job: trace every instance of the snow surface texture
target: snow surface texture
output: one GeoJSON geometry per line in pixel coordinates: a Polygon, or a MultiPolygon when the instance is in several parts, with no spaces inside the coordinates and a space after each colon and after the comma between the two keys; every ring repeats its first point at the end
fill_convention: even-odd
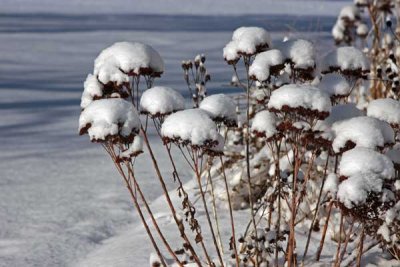
{"type": "Polygon", "coordinates": [[[317,86],[317,87],[326,92],[331,96],[345,96],[349,95],[350,91],[351,90],[350,85],[346,79],[341,75],[337,73],[330,73],[323,76],[322,77],[320,82],[317,86]]]}
{"type": "Polygon", "coordinates": [[[340,174],[344,176],[349,177],[361,172],[373,173],[382,177],[386,179],[392,179],[394,176],[394,170],[392,161],[386,156],[380,153],[368,148],[358,147],[343,153],[339,166],[340,174]]]}
{"type": "Polygon", "coordinates": [[[107,139],[107,137],[120,135],[123,137],[128,137],[139,132],[140,126],[141,125],[139,116],[136,110],[132,104],[125,100],[117,98],[114,99],[102,99],[93,102],[83,110],[79,118],[79,131],[87,130],[91,140],[94,141],[103,141],[107,139]]]}
{"type": "Polygon", "coordinates": [[[270,138],[276,134],[278,132],[276,128],[277,124],[277,116],[273,113],[265,110],[257,113],[254,118],[251,127],[251,131],[255,133],[264,134],[266,138],[270,138]]]}
{"type": "Polygon", "coordinates": [[[267,48],[271,48],[272,41],[269,33],[264,29],[260,27],[240,27],[233,32],[232,40],[224,47],[223,51],[223,55],[226,61],[236,61],[243,55],[253,55],[261,50],[265,50],[267,48]]]}
{"type": "Polygon", "coordinates": [[[365,56],[361,51],[354,47],[340,47],[335,50],[331,52],[322,59],[321,66],[321,70],[324,74],[324,72],[332,72],[332,70],[338,69],[343,72],[352,71],[365,71],[369,70],[369,65],[368,61],[365,56]]]}
{"type": "Polygon", "coordinates": [[[96,59],[94,65],[94,73],[103,84],[113,82],[119,85],[123,83],[129,82],[129,75],[139,75],[144,74],[157,76],[164,72],[164,63],[158,52],[148,45],[140,43],[118,42],[103,50],[96,59]]]}
{"type": "Polygon", "coordinates": [[[341,104],[333,106],[331,112],[328,117],[324,120],[322,120],[318,121],[315,128],[318,130],[325,131],[331,131],[331,126],[336,122],[337,122],[348,119],[361,116],[364,115],[362,111],[358,109],[354,103],[349,103],[347,104],[341,104]]]}
{"type": "Polygon", "coordinates": [[[282,51],[280,51],[276,49],[272,49],[272,50],[267,51],[257,54],[249,70],[249,75],[253,77],[257,80],[261,82],[268,80],[270,76],[270,68],[284,64],[284,58],[281,52],[282,51]]]}
{"type": "Polygon", "coordinates": [[[143,113],[149,114],[152,116],[164,115],[172,113],[181,110],[185,109],[185,101],[182,95],[176,91],[171,88],[162,86],[157,86],[146,90],[142,95],[140,101],[140,111],[143,113]]]}
{"type": "Polygon", "coordinates": [[[386,98],[384,99],[377,99],[372,101],[368,104],[367,111],[367,115],[387,122],[394,125],[400,125],[400,102],[397,100],[386,98]]]}
{"type": "Polygon", "coordinates": [[[315,52],[313,44],[309,41],[301,39],[289,40],[278,44],[277,47],[282,53],[285,59],[288,60],[294,64],[294,68],[299,69],[311,69],[315,67],[316,63],[315,58],[316,60],[315,52]]]}
{"type": "Polygon", "coordinates": [[[331,112],[331,102],[328,94],[310,85],[304,85],[288,84],[290,85],[285,85],[276,90],[272,92],[268,106],[269,109],[273,109],[280,110],[285,106],[292,108],[297,108],[301,107],[309,110],[323,112],[331,112]]]}
{"type": "Polygon", "coordinates": [[[364,147],[374,149],[383,148],[385,144],[389,144],[394,143],[394,132],[390,125],[383,121],[373,118],[364,116],[360,116],[346,120],[337,122],[333,124],[332,129],[334,131],[335,135],[332,146],[333,146],[333,150],[337,153],[341,151],[345,147],[347,142],[350,141],[358,147],[364,147]]]}
{"type": "Polygon", "coordinates": [[[162,125],[161,130],[161,134],[164,138],[168,138],[172,140],[182,141],[185,142],[185,141],[190,142],[191,145],[199,146],[203,146],[212,141],[218,142],[219,134],[218,135],[216,124],[213,122],[205,111],[198,109],[189,109],[174,113],[167,117],[162,125]]]}
{"type": "Polygon", "coordinates": [[[154,0],[150,1],[144,0],[116,0],[112,1],[104,0],[72,0],[68,1],[60,0],[41,0],[40,4],[34,1],[26,0],[2,0],[2,12],[17,13],[55,13],[59,14],[61,12],[71,14],[89,14],[87,13],[103,14],[112,12],[116,14],[125,14],[128,12],[132,14],[195,15],[203,14],[218,15],[242,15],[246,14],[250,15],[259,14],[289,14],[299,16],[299,14],[306,15],[337,16],[343,5],[341,1],[327,1],[289,0],[285,1],[265,0],[250,1],[234,0],[225,1],[205,0],[196,1],[196,4],[188,3],[187,0],[154,0]]]}
{"type": "Polygon", "coordinates": [[[81,101],[81,108],[83,109],[87,107],[93,100],[97,98],[101,98],[103,95],[103,85],[98,81],[96,76],[89,74],[86,79],[84,83],[84,90],[82,94],[81,101]]]}
{"type": "Polygon", "coordinates": [[[203,100],[200,104],[199,108],[207,112],[213,120],[219,121],[223,121],[230,125],[232,124],[236,124],[237,120],[236,109],[236,104],[232,98],[224,94],[214,94],[216,95],[211,95],[203,99],[203,100]]]}

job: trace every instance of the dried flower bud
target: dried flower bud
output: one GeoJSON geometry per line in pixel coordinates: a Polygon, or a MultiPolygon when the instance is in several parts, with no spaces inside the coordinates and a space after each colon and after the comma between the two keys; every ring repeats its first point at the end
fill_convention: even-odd
{"type": "Polygon", "coordinates": [[[204,54],[201,54],[201,61],[203,64],[206,60],[206,58],[204,54]]]}

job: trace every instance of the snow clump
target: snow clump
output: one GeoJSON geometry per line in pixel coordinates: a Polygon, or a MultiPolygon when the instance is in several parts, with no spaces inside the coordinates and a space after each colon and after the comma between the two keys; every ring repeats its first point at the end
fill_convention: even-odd
{"type": "Polygon", "coordinates": [[[364,147],[373,149],[382,148],[386,145],[394,143],[394,132],[388,123],[374,118],[364,116],[360,116],[346,120],[337,122],[332,125],[332,129],[335,134],[335,137],[332,145],[333,149],[336,153],[343,152],[351,143],[357,147],[364,147]]]}
{"type": "Polygon", "coordinates": [[[254,118],[251,127],[251,131],[257,135],[263,136],[267,138],[268,139],[272,137],[277,134],[278,134],[278,130],[276,129],[277,123],[277,116],[273,113],[266,110],[264,110],[257,113],[254,118]]]}
{"type": "Polygon", "coordinates": [[[354,47],[349,46],[347,47],[340,47],[335,50],[331,52],[323,58],[321,65],[321,73],[327,73],[339,71],[345,74],[356,73],[360,75],[365,72],[369,71],[369,64],[367,59],[361,51],[354,47]]]}
{"type": "Polygon", "coordinates": [[[267,51],[261,53],[256,56],[249,70],[249,74],[252,79],[257,80],[261,82],[267,81],[272,73],[272,75],[280,74],[278,73],[284,66],[284,58],[281,52],[275,48],[271,50],[267,51]]]}
{"type": "Polygon", "coordinates": [[[86,107],[81,113],[79,120],[79,129],[80,135],[88,133],[91,141],[98,142],[111,140],[112,141],[116,141],[121,140],[125,142],[132,142],[135,135],[137,135],[140,129],[140,125],[141,125],[138,113],[132,103],[119,98],[110,98],[108,99],[101,99],[93,102],[86,107]]]}
{"type": "Polygon", "coordinates": [[[264,29],[260,27],[240,27],[234,31],[231,41],[224,47],[223,51],[223,55],[225,59],[228,63],[235,63],[239,60],[242,55],[250,56],[262,51],[266,50],[267,48],[271,48],[272,41],[269,33],[264,29]]]}
{"type": "Polygon", "coordinates": [[[86,108],[90,103],[101,98],[103,95],[103,90],[104,86],[100,83],[95,75],[89,74],[88,75],[84,83],[84,90],[82,94],[81,100],[81,104],[80,105],[82,109],[86,108]]]}
{"type": "Polygon", "coordinates": [[[394,169],[392,161],[386,156],[374,150],[368,148],[358,147],[345,152],[342,156],[339,167],[340,173],[342,176],[349,177],[362,172],[367,172],[376,174],[386,179],[392,179],[394,176],[394,169]]]}
{"type": "Polygon", "coordinates": [[[341,75],[337,73],[331,73],[324,75],[321,79],[320,83],[316,86],[326,92],[332,97],[339,97],[348,96],[350,93],[351,88],[349,82],[341,75]]]}
{"type": "Polygon", "coordinates": [[[293,40],[289,40],[285,42],[282,42],[276,46],[281,51],[286,61],[288,61],[293,64],[295,69],[303,69],[303,70],[315,68],[316,64],[316,59],[315,52],[313,44],[309,41],[301,39],[297,39],[293,40]]]}
{"type": "Polygon", "coordinates": [[[129,76],[148,75],[155,77],[159,77],[164,71],[164,63],[159,53],[150,46],[142,43],[118,42],[103,50],[96,59],[94,65],[94,73],[103,84],[107,84],[110,82],[120,85],[129,82],[129,76]]]}
{"type": "Polygon", "coordinates": [[[152,117],[164,116],[177,111],[185,109],[185,101],[182,95],[176,91],[171,88],[161,86],[157,86],[146,90],[142,95],[140,102],[140,111],[144,114],[148,114],[152,117]]]}
{"type": "Polygon", "coordinates": [[[400,101],[388,98],[384,98],[386,99],[377,99],[370,102],[367,108],[367,116],[376,118],[387,122],[392,125],[400,126],[400,101]]]}
{"type": "Polygon", "coordinates": [[[309,111],[319,113],[318,117],[325,118],[328,116],[331,110],[331,102],[328,94],[310,85],[304,85],[288,84],[290,85],[285,85],[276,90],[272,92],[268,105],[268,109],[274,112],[285,111],[296,111],[302,113],[309,113],[309,111]]]}
{"type": "Polygon", "coordinates": [[[218,123],[223,123],[228,126],[234,126],[237,124],[236,105],[232,98],[224,94],[214,94],[216,95],[211,95],[203,99],[203,100],[200,104],[199,108],[207,112],[214,121],[218,123]]]}
{"type": "Polygon", "coordinates": [[[189,144],[196,147],[211,146],[215,146],[218,144],[219,134],[215,123],[214,123],[206,112],[200,109],[189,109],[174,113],[167,117],[161,127],[161,135],[163,136],[164,142],[175,142],[185,144],[189,144]]]}

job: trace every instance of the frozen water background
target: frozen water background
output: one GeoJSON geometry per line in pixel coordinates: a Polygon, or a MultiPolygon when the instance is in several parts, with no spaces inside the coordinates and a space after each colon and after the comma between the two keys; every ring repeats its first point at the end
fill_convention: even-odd
{"type": "MultiPolygon", "coordinates": [[[[100,146],[91,144],[87,137],[77,137],[77,122],[80,111],[79,106],[83,80],[93,67],[93,60],[102,49],[117,41],[138,41],[150,44],[164,57],[167,72],[155,83],[175,88],[187,95],[181,72],[180,62],[202,52],[207,55],[207,66],[212,76],[209,93],[238,91],[227,87],[231,77],[231,70],[222,59],[222,47],[230,39],[233,29],[243,25],[263,26],[271,32],[275,40],[287,34],[306,37],[316,41],[319,49],[324,45],[333,46],[328,33],[335,20],[334,15],[338,8],[323,12],[307,12],[300,17],[288,10],[289,15],[281,15],[285,10],[271,14],[245,15],[234,12],[220,16],[215,12],[207,16],[197,16],[195,12],[175,11],[180,14],[175,16],[173,7],[157,14],[119,14],[124,10],[102,14],[90,14],[89,8],[74,12],[70,10],[79,10],[78,0],[71,1],[71,6],[56,13],[51,8],[43,10],[32,1],[25,0],[25,10],[20,0],[11,1],[5,0],[0,17],[0,213],[0,266],[67,266],[72,265],[102,244],[107,239],[118,234],[137,220],[122,182],[100,146]]],[[[154,201],[162,191],[154,186],[155,178],[149,160],[145,156],[139,159],[138,176],[147,196],[154,201]]],[[[322,5],[340,7],[343,3],[321,1],[322,5]]],[[[143,241],[138,236],[138,244],[146,249],[147,239],[143,234],[143,241]]],[[[181,166],[185,179],[189,179],[190,171],[181,166]]],[[[148,262],[148,255],[143,255],[137,263],[148,262]]],[[[155,151],[160,150],[162,146],[155,144],[155,151]]],[[[161,165],[166,166],[164,159],[160,158],[161,165]]]]}

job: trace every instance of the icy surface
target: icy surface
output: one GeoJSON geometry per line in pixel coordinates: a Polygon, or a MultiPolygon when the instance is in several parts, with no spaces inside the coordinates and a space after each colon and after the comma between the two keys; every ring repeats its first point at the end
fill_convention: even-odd
{"type": "Polygon", "coordinates": [[[81,131],[86,128],[91,140],[105,140],[109,136],[121,135],[122,136],[127,137],[138,132],[140,128],[140,119],[136,110],[132,104],[125,100],[117,98],[115,99],[112,98],[108,99],[102,99],[93,102],[83,110],[79,118],[79,130],[81,131]]]}
{"type": "Polygon", "coordinates": [[[400,102],[397,100],[386,98],[384,99],[377,99],[372,101],[368,104],[367,111],[367,115],[387,122],[391,124],[398,125],[400,125],[400,102]]]}
{"type": "Polygon", "coordinates": [[[320,83],[316,86],[330,95],[333,96],[347,96],[350,92],[351,88],[350,85],[346,79],[341,75],[337,73],[331,73],[324,75],[321,79],[320,83]]]}
{"type": "Polygon", "coordinates": [[[373,192],[378,193],[382,191],[382,187],[383,181],[381,177],[373,173],[357,173],[339,184],[337,195],[339,201],[343,203],[347,208],[352,208],[358,205],[364,204],[367,198],[369,192],[373,192]]]}
{"type": "Polygon", "coordinates": [[[347,177],[352,176],[358,173],[363,172],[374,173],[386,179],[390,179],[394,177],[394,170],[392,161],[386,156],[380,153],[368,148],[358,147],[343,153],[339,166],[340,174],[347,177]]]}
{"type": "Polygon", "coordinates": [[[394,132],[388,123],[374,118],[364,116],[360,116],[346,120],[337,122],[333,124],[332,128],[335,134],[335,137],[332,145],[335,152],[339,152],[343,148],[346,146],[346,142],[350,141],[354,143],[357,147],[364,147],[374,149],[378,148],[382,148],[386,144],[394,143],[394,132]]]}
{"type": "Polygon", "coordinates": [[[271,108],[279,110],[284,106],[287,106],[291,108],[296,108],[300,107],[314,111],[327,112],[331,112],[331,102],[328,94],[310,85],[302,85],[288,84],[290,85],[285,85],[274,91],[273,91],[268,104],[268,108],[271,109],[271,108]]]}
{"type": "Polygon", "coordinates": [[[86,79],[84,83],[84,88],[81,99],[81,108],[83,109],[87,107],[95,98],[99,98],[104,95],[103,94],[103,85],[98,81],[96,76],[89,74],[86,79]]]}
{"type": "Polygon", "coordinates": [[[281,51],[285,58],[289,60],[294,63],[294,68],[305,69],[314,68],[316,64],[316,58],[313,44],[309,41],[301,39],[289,40],[285,42],[282,42],[277,45],[277,49],[281,51]]]}
{"type": "Polygon", "coordinates": [[[277,124],[277,118],[275,114],[271,112],[265,110],[257,113],[254,118],[251,127],[252,132],[260,133],[265,134],[265,137],[268,138],[272,137],[274,135],[278,132],[276,128],[277,124]]]}
{"type": "Polygon", "coordinates": [[[171,88],[162,86],[157,86],[146,90],[142,95],[140,101],[140,111],[145,113],[149,113],[151,115],[162,115],[169,114],[176,111],[183,110],[185,107],[185,101],[183,97],[180,93],[176,91],[171,88]]]}
{"type": "Polygon", "coordinates": [[[241,54],[249,55],[253,55],[261,49],[270,48],[272,43],[270,35],[266,30],[260,27],[240,27],[234,31],[231,41],[224,47],[223,51],[223,55],[226,61],[234,61],[240,58],[241,54]]]}
{"type": "Polygon", "coordinates": [[[353,71],[358,70],[365,71],[369,69],[368,61],[363,53],[359,50],[357,48],[348,46],[349,47],[340,47],[335,50],[331,52],[322,59],[321,66],[321,72],[329,72],[333,68],[338,68],[342,71],[353,71]]]}
{"type": "Polygon", "coordinates": [[[213,122],[205,111],[198,109],[189,109],[174,113],[167,117],[162,125],[161,132],[162,136],[172,139],[177,139],[183,141],[189,141],[192,145],[196,145],[200,146],[204,145],[209,141],[218,141],[218,137],[219,135],[217,131],[216,124],[213,122]]]}
{"type": "Polygon", "coordinates": [[[163,60],[157,51],[156,51],[150,46],[145,44],[134,42],[135,43],[127,42],[118,42],[103,50],[96,59],[94,65],[94,73],[103,84],[106,84],[110,82],[114,82],[118,84],[129,82],[129,78],[128,75],[139,75],[146,72],[159,74],[164,72],[164,64],[163,60]]]}
{"type": "Polygon", "coordinates": [[[273,50],[266,51],[259,54],[258,53],[255,59],[250,67],[249,71],[249,75],[254,77],[259,81],[265,81],[269,78],[270,74],[270,68],[276,66],[281,65],[284,63],[284,59],[282,54],[279,50],[275,49],[271,49],[273,50]]]}
{"type": "Polygon", "coordinates": [[[228,121],[237,122],[236,108],[236,104],[234,100],[230,97],[224,94],[216,94],[205,97],[200,104],[199,108],[205,111],[210,115],[212,119],[220,119],[228,121]]]}

